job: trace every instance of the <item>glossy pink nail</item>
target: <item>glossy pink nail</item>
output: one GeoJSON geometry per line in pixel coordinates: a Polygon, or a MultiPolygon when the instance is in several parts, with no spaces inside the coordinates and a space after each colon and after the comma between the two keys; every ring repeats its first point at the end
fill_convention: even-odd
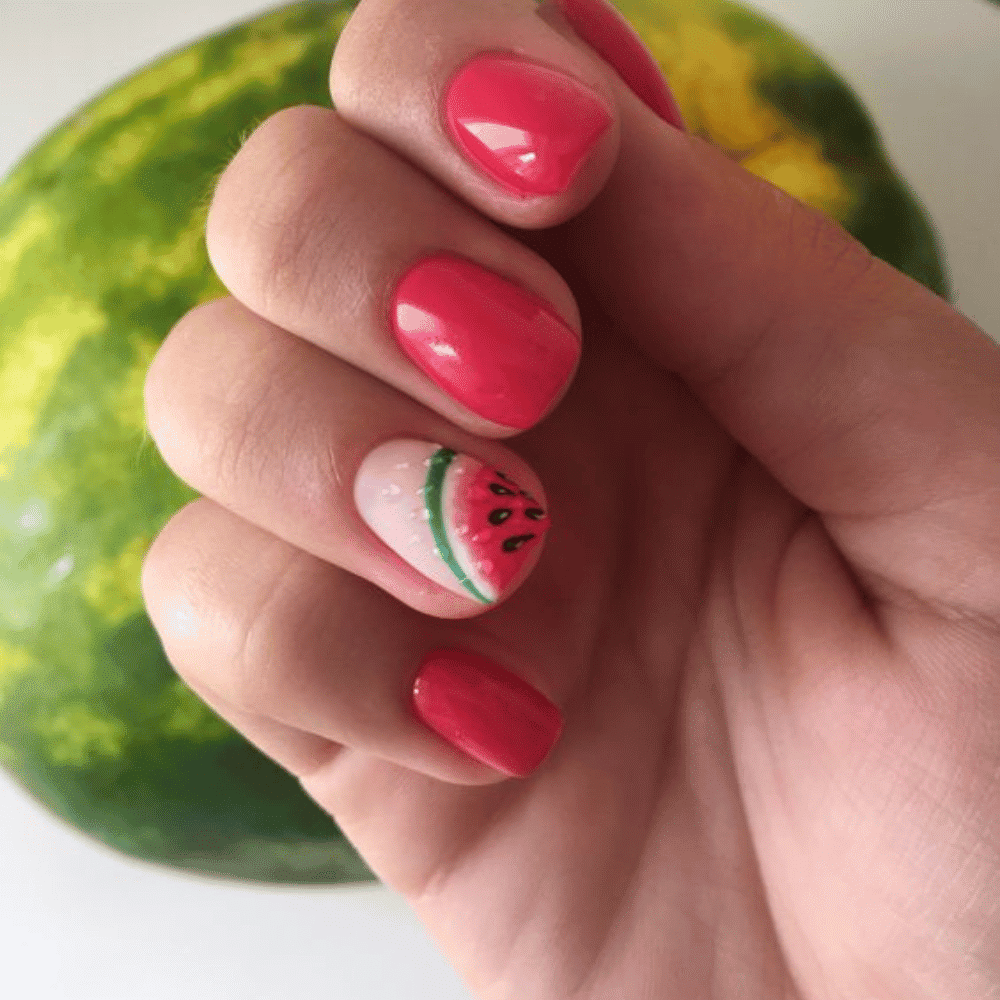
{"type": "Polygon", "coordinates": [[[523,777],[534,771],[545,758],[560,735],[564,723],[559,709],[541,693],[520,678],[485,657],[456,649],[440,649],[429,654],[422,660],[412,693],[415,711],[423,722],[463,752],[509,776],[523,777]]]}
{"type": "Polygon", "coordinates": [[[445,116],[452,138],[468,159],[509,190],[522,196],[559,194],[568,188],[592,148],[613,120],[608,108],[595,92],[571,76],[517,56],[489,54],[477,57],[465,65],[451,81],[445,103],[445,116]]]}
{"type": "Polygon", "coordinates": [[[496,423],[521,430],[529,428],[542,417],[565,386],[577,364],[581,345],[576,334],[542,298],[492,272],[456,256],[439,255],[420,261],[408,270],[395,290],[391,315],[393,331],[407,356],[441,388],[468,409],[496,423]]]}
{"type": "Polygon", "coordinates": [[[607,0],[556,0],[557,4],[578,35],[599,53],[601,57],[612,66],[623,80],[640,99],[665,121],[683,131],[685,127],[680,110],[658,65],[628,21],[607,0]]]}

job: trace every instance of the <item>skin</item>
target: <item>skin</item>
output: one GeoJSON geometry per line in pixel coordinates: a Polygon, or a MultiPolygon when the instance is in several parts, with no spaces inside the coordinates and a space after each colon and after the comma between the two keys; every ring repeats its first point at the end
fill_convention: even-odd
{"type": "Polygon", "coordinates": [[[145,382],[148,428],[169,465],[204,495],[170,520],[146,557],[141,584],[148,609],[175,669],[212,707],[285,768],[335,818],[382,880],[405,896],[475,996],[491,1000],[957,998],[1000,996],[1000,403],[1000,349],[966,317],[869,254],[836,225],[656,118],[553,10],[519,0],[363,0],[336,50],[330,82],[337,109],[289,108],[261,125],[220,179],[207,226],[211,259],[233,296],[189,313],[164,341],[145,382]],[[543,294],[585,340],[577,375],[543,421],[516,437],[448,400],[395,346],[385,319],[391,288],[409,261],[440,248],[458,252],[543,294]],[[486,611],[427,582],[381,546],[354,511],[350,484],[366,452],[391,436],[432,438],[496,462],[545,495],[554,524],[535,570],[510,599],[486,611]],[[615,119],[566,194],[525,201],[502,191],[458,156],[437,112],[448,77],[475,52],[515,49],[583,79],[607,101],[615,119]],[[451,747],[411,714],[408,696],[420,656],[440,644],[486,653],[540,689],[562,709],[566,728],[548,758],[527,779],[508,779],[451,747]]]}

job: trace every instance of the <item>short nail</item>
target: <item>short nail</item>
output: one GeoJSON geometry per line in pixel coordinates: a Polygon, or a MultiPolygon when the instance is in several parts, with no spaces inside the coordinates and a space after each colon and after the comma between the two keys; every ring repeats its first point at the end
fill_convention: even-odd
{"type": "Polygon", "coordinates": [[[499,183],[520,196],[559,194],[568,188],[591,149],[613,120],[604,102],[591,89],[573,77],[521,57],[491,54],[477,57],[460,69],[449,85],[445,103],[445,115],[452,138],[467,158],[499,183]]]}
{"type": "Polygon", "coordinates": [[[580,354],[580,340],[574,332],[542,298],[495,274],[458,257],[442,255],[420,260],[399,281],[392,303],[392,326],[397,339],[410,359],[449,395],[476,414],[509,428],[528,429],[542,417],[571,376],[580,354]]]}
{"type": "Polygon", "coordinates": [[[623,80],[642,101],[664,120],[682,131],[686,130],[680,110],[658,65],[628,21],[607,0],[555,0],[574,30],[612,66],[623,80]]]}
{"type": "Polygon", "coordinates": [[[412,691],[413,704],[418,717],[433,730],[468,755],[509,776],[523,777],[535,770],[548,754],[561,732],[563,723],[560,711],[548,698],[514,674],[485,657],[457,649],[441,649],[423,657],[412,691]]]}
{"type": "Polygon", "coordinates": [[[397,438],[374,448],[361,463],[354,484],[354,498],[361,517],[383,542],[425,576],[449,590],[485,604],[492,604],[522,581],[530,559],[542,541],[551,521],[540,503],[502,471],[466,454],[426,441],[397,438]]]}

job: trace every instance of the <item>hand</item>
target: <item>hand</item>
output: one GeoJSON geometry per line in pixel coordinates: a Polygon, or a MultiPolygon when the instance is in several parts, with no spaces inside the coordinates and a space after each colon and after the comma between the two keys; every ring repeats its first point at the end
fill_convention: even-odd
{"type": "MultiPolygon", "coordinates": [[[[291,107],[263,123],[219,181],[206,232],[213,263],[233,296],[190,312],[165,340],[145,383],[149,430],[170,467],[204,495],[170,520],[143,565],[143,596],[172,664],[206,702],[300,780],[388,885],[404,894],[477,997],[518,1000],[988,997],[1000,989],[1000,350],[965,316],[869,254],[837,226],[658,117],[572,29],[556,7],[518,0],[363,0],[337,47],[330,78],[337,111],[291,107]],[[449,81],[474,55],[515,52],[569,76],[535,78],[524,102],[558,85],[551,146],[482,169],[465,154],[442,113],[449,81]],[[436,557],[428,525],[458,532],[446,498],[418,494],[437,444],[457,454],[437,472],[506,473],[522,537],[507,573],[436,557]],[[486,694],[517,696],[506,717],[490,702],[444,739],[449,662],[424,659],[443,649],[484,657],[543,694],[495,683],[486,694]],[[462,305],[475,319],[433,341],[425,332],[462,305]],[[403,438],[425,444],[390,453],[372,449],[403,438]],[[441,269],[409,272],[412,264],[445,254],[441,269]]],[[[462,76],[468,101],[512,106],[510,63],[478,64],[479,80],[462,76]]]]}

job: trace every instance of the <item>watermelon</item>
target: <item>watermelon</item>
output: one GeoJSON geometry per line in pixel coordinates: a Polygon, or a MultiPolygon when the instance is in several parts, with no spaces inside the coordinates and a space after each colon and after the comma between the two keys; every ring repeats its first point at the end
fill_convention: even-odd
{"type": "MultiPolygon", "coordinates": [[[[330,56],[354,2],[304,2],[277,9],[176,51],[111,87],[54,129],[0,184],[0,692],[0,764],[35,798],[73,827],[124,855],[173,868],[245,880],[294,883],[368,880],[374,877],[334,824],[289,776],[210,710],[172,671],[142,605],[138,581],[145,551],[167,520],[197,494],[169,472],[145,433],[141,393],[146,369],[163,338],[185,311],[226,291],[210,269],[203,241],[204,218],[215,180],[251,130],[281,107],[303,103],[330,106],[326,80],[330,56]]],[[[771,21],[725,0],[615,0],[663,65],[690,130],[713,142],[750,170],[838,220],[874,253],[945,297],[948,284],[932,225],[888,158],[862,105],[827,64],[771,21]]],[[[544,526],[532,501],[488,466],[464,473],[441,455],[441,495],[430,517],[468,584],[487,598],[515,578],[544,526]],[[511,510],[498,525],[489,520],[494,510],[511,510]]]]}
{"type": "Polygon", "coordinates": [[[531,550],[539,544],[548,526],[548,516],[531,495],[521,489],[505,474],[467,455],[459,455],[449,448],[437,448],[430,457],[424,495],[436,551],[471,595],[483,603],[491,603],[519,577],[531,550]]]}

